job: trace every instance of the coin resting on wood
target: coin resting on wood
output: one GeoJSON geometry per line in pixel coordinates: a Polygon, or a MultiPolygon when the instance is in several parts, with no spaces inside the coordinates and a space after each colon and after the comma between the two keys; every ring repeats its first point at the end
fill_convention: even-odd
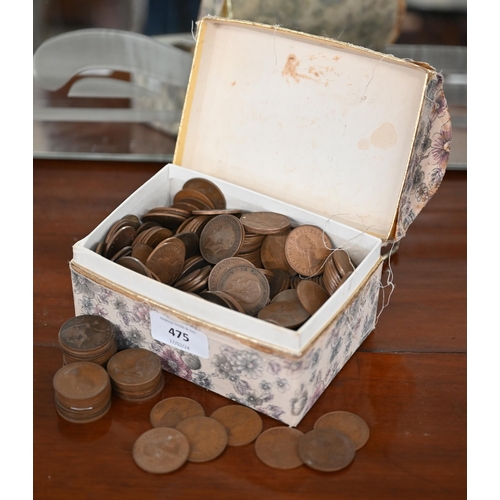
{"type": "Polygon", "coordinates": [[[187,293],[195,294],[215,304],[291,329],[297,329],[307,321],[349,277],[355,271],[355,265],[345,249],[335,248],[330,238],[321,228],[310,224],[296,225],[287,215],[266,211],[253,212],[228,207],[224,194],[213,182],[202,178],[194,178],[187,181],[174,196],[171,205],[154,207],[142,215],[128,214],[113,223],[103,239],[94,249],[96,253],[132,271],[187,293]],[[298,291],[277,305],[273,300],[287,290],[298,291]]]}

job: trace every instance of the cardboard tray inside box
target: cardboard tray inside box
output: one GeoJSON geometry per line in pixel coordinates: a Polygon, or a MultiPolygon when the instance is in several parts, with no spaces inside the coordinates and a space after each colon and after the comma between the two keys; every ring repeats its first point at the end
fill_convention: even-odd
{"type": "Polygon", "coordinates": [[[76,314],[106,314],[117,326],[122,346],[144,347],[158,352],[166,370],[291,425],[296,425],[375,326],[382,263],[380,246],[403,237],[409,225],[438,188],[445,170],[452,132],[440,75],[424,63],[415,63],[329,39],[253,23],[206,17],[198,26],[197,41],[174,160],[131,195],[88,236],[74,245],[71,265],[76,314]],[[93,252],[114,222],[126,214],[144,215],[151,207],[168,206],[187,179],[203,176],[218,185],[226,197],[228,208],[283,213],[296,224],[311,224],[323,229],[335,246],[345,248],[356,265],[355,272],[297,332],[219,306],[133,272],[93,252]],[[185,332],[190,341],[183,344],[172,338],[171,332],[185,332]]]}

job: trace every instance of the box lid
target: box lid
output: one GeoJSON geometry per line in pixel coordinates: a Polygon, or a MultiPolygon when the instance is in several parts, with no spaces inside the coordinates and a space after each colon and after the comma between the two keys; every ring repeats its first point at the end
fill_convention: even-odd
{"type": "Polygon", "coordinates": [[[428,65],[405,60],[331,39],[262,24],[208,17],[199,22],[195,53],[174,158],[175,164],[228,181],[349,225],[385,240],[398,239],[404,235],[409,224],[439,186],[448,160],[451,129],[440,76],[428,65]]]}

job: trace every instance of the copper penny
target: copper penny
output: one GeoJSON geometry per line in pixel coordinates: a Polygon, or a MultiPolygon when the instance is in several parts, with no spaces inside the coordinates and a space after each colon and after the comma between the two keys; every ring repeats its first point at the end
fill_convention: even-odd
{"type": "Polygon", "coordinates": [[[303,464],[303,462],[298,452],[299,440],[305,435],[297,429],[289,427],[273,427],[261,433],[255,443],[255,452],[258,458],[265,464],[270,467],[283,470],[296,468],[303,464]]]}
{"type": "Polygon", "coordinates": [[[244,236],[244,228],[238,218],[232,215],[218,215],[207,222],[202,231],[200,237],[200,251],[202,255],[209,263],[216,264],[226,258],[235,256],[239,251],[243,242],[244,236]]]}
{"type": "Polygon", "coordinates": [[[248,407],[237,405],[227,405],[214,411],[210,416],[221,423],[225,427],[228,437],[228,446],[242,446],[251,443],[258,437],[262,430],[263,424],[262,419],[257,412],[248,407]]]}
{"type": "Polygon", "coordinates": [[[152,247],[144,243],[139,243],[132,248],[131,256],[137,259],[143,263],[144,264],[146,263],[147,259],[151,253],[152,253],[153,249],[152,247]]]}
{"type": "Polygon", "coordinates": [[[311,316],[330,298],[330,295],[323,287],[311,280],[303,280],[298,283],[296,290],[300,301],[302,305],[311,316]]]}
{"type": "Polygon", "coordinates": [[[193,232],[182,232],[177,234],[176,232],[175,237],[179,239],[183,242],[185,246],[186,252],[185,258],[186,260],[198,254],[199,252],[199,238],[197,234],[193,232]]]}
{"type": "Polygon", "coordinates": [[[242,213],[242,209],[219,209],[215,208],[217,209],[205,209],[207,210],[199,209],[193,210],[192,213],[194,215],[207,215],[211,216],[218,215],[238,215],[242,213]]]}
{"type": "Polygon", "coordinates": [[[217,286],[220,276],[229,268],[243,265],[247,265],[250,263],[246,259],[239,257],[232,257],[221,260],[213,267],[209,277],[208,287],[210,291],[217,290],[217,286]]]}
{"type": "Polygon", "coordinates": [[[272,300],[272,302],[287,301],[299,301],[297,291],[296,289],[287,289],[277,294],[272,300]]]}
{"type": "Polygon", "coordinates": [[[287,272],[291,272],[293,270],[288,261],[285,254],[285,245],[287,238],[291,231],[289,229],[283,233],[272,235],[267,235],[262,242],[260,253],[263,266],[267,269],[281,269],[287,272]]]}
{"type": "Polygon", "coordinates": [[[298,444],[298,451],[301,458],[305,464],[314,469],[321,471],[337,471],[346,467],[353,461],[355,454],[355,446],[351,439],[344,433],[335,429],[329,428],[323,428],[313,430],[303,435],[298,444]]]}
{"type": "Polygon", "coordinates": [[[187,438],[179,431],[173,428],[159,427],[144,432],[134,443],[132,452],[135,463],[142,469],[147,472],[155,474],[162,474],[171,472],[180,468],[186,461],[188,457],[190,448],[187,438]]]}
{"type": "Polygon", "coordinates": [[[268,303],[270,295],[270,286],[266,277],[256,268],[249,264],[229,268],[220,276],[217,287],[217,290],[228,294],[238,301],[246,314],[254,316],[268,303]]]}
{"type": "Polygon", "coordinates": [[[105,255],[108,259],[112,258],[115,254],[123,248],[131,245],[136,235],[136,230],[131,226],[124,226],[117,230],[113,235],[110,241],[106,246],[105,251],[105,255]]]}
{"type": "Polygon", "coordinates": [[[288,236],[285,245],[285,251],[286,257],[291,267],[299,274],[303,276],[312,276],[320,271],[325,260],[331,253],[332,244],[328,236],[318,227],[311,225],[302,225],[292,230],[288,236]]]}
{"type": "Polygon", "coordinates": [[[205,194],[201,191],[193,189],[183,188],[174,195],[173,202],[174,203],[182,202],[184,199],[189,200],[198,200],[210,209],[215,209],[213,201],[205,194]]]}
{"type": "Polygon", "coordinates": [[[175,428],[186,436],[190,446],[190,452],[188,457],[188,461],[195,462],[206,462],[216,458],[224,451],[227,445],[228,439],[227,433],[223,425],[216,420],[212,418],[204,416],[198,416],[182,420],[175,428]]]}
{"type": "Polygon", "coordinates": [[[291,221],[287,216],[273,212],[250,212],[242,215],[240,219],[246,230],[249,232],[266,235],[279,233],[287,230],[291,225],[291,221]]]}
{"type": "Polygon", "coordinates": [[[141,348],[130,348],[117,352],[108,362],[107,367],[107,371],[114,385],[123,388],[127,388],[142,387],[157,379],[159,372],[161,375],[161,365],[160,358],[154,352],[141,348]]]}
{"type": "Polygon", "coordinates": [[[366,444],[369,438],[370,432],[368,425],[361,417],[353,413],[345,411],[334,411],[325,414],[319,418],[314,425],[314,429],[332,428],[341,431],[347,435],[353,442],[356,450],[358,450],[366,444]]]}
{"type": "Polygon", "coordinates": [[[185,182],[182,189],[191,189],[199,191],[206,195],[212,202],[215,209],[226,209],[226,200],[224,195],[217,185],[210,181],[206,179],[202,178],[192,178],[185,182]]]}
{"type": "Polygon", "coordinates": [[[146,266],[138,259],[134,257],[130,256],[124,256],[117,260],[116,263],[131,270],[136,272],[145,276],[151,277],[150,272],[146,266]]]}
{"type": "Polygon", "coordinates": [[[352,273],[355,269],[354,265],[351,260],[347,252],[343,249],[337,248],[333,253],[333,258],[335,265],[342,277],[349,273],[352,273]]]}
{"type": "Polygon", "coordinates": [[[163,400],[156,404],[152,409],[150,413],[150,422],[153,427],[168,427],[175,428],[184,419],[199,416],[205,416],[205,412],[202,406],[196,401],[190,398],[184,397],[171,397],[163,400]]]}
{"type": "Polygon", "coordinates": [[[161,282],[170,285],[180,276],[184,265],[185,257],[185,247],[182,241],[174,237],[172,237],[159,244],[147,258],[146,265],[151,271],[157,275],[161,282]]]}
{"type": "Polygon", "coordinates": [[[92,350],[101,348],[110,342],[114,336],[113,325],[110,321],[103,317],[95,315],[80,315],[67,320],[61,327],[58,335],[59,341],[66,349],[75,350],[92,350]]]}
{"type": "Polygon", "coordinates": [[[277,302],[272,302],[260,310],[257,316],[260,319],[278,324],[286,328],[298,328],[311,316],[304,308],[299,301],[275,301],[277,302]]]}

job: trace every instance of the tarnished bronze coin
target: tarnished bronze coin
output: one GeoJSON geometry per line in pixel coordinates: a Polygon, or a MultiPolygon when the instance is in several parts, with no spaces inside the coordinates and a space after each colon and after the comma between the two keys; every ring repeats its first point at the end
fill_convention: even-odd
{"type": "Polygon", "coordinates": [[[185,259],[185,246],[183,242],[175,237],[171,237],[158,245],[149,256],[146,262],[146,266],[157,275],[161,282],[170,285],[179,277],[183,268],[185,259]]]}
{"type": "Polygon", "coordinates": [[[262,419],[259,414],[250,408],[238,405],[227,405],[214,411],[210,416],[221,423],[225,427],[228,437],[228,446],[242,446],[251,443],[258,437],[262,430],[263,424],[262,419]]]}
{"type": "Polygon", "coordinates": [[[266,269],[281,269],[289,273],[293,271],[293,269],[290,265],[285,254],[285,245],[287,238],[291,231],[292,230],[288,230],[283,233],[265,236],[260,249],[260,254],[263,265],[266,269]]]}
{"type": "Polygon", "coordinates": [[[208,207],[208,209],[212,209],[216,208],[213,201],[206,195],[201,191],[187,188],[183,188],[174,195],[173,202],[174,203],[182,202],[184,199],[191,200],[198,200],[208,207]]]}
{"type": "Polygon", "coordinates": [[[243,226],[238,218],[232,215],[220,215],[213,218],[207,222],[202,231],[200,237],[200,251],[202,255],[209,263],[216,264],[226,258],[235,256],[239,251],[243,242],[244,236],[244,230],[243,226]]]}
{"type": "Polygon", "coordinates": [[[162,474],[171,472],[177,470],[186,462],[190,450],[188,441],[185,435],[174,428],[158,427],[149,430],[143,433],[134,443],[132,452],[135,463],[142,469],[147,472],[155,474],[162,474]]]}
{"type": "Polygon", "coordinates": [[[346,251],[342,249],[338,248],[333,252],[333,258],[335,265],[342,277],[349,273],[351,273],[356,269],[350,257],[346,251]]]}
{"type": "Polygon", "coordinates": [[[148,277],[151,277],[151,271],[147,268],[145,264],[138,259],[131,256],[126,256],[122,257],[116,261],[116,263],[131,270],[148,277]]]}
{"type": "Polygon", "coordinates": [[[298,297],[302,305],[311,316],[330,298],[330,295],[323,287],[311,280],[303,280],[298,283],[296,290],[297,290],[298,297]]]}
{"type": "Polygon", "coordinates": [[[258,318],[267,321],[292,329],[300,327],[311,316],[304,308],[299,301],[283,301],[272,302],[260,310],[257,315],[258,318]]]}
{"type": "Polygon", "coordinates": [[[211,292],[217,290],[218,281],[220,277],[227,269],[243,265],[247,265],[250,263],[246,259],[239,257],[231,257],[222,260],[215,265],[213,267],[210,274],[208,284],[208,288],[211,292]]]}
{"type": "Polygon", "coordinates": [[[164,386],[164,379],[159,356],[153,352],[142,348],[130,348],[118,352],[107,362],[107,371],[111,380],[113,388],[116,394],[122,398],[134,402],[139,402],[151,398],[161,392],[164,386]]]}
{"type": "Polygon", "coordinates": [[[318,227],[311,225],[302,225],[292,230],[288,236],[285,245],[285,251],[286,257],[291,267],[299,274],[303,276],[312,276],[320,271],[325,260],[330,254],[332,250],[332,244],[327,234],[318,227]]]}
{"type": "Polygon", "coordinates": [[[146,263],[147,259],[151,253],[152,253],[153,249],[152,247],[144,243],[139,243],[132,248],[131,255],[132,257],[136,258],[144,264],[146,263]]]}
{"type": "Polygon", "coordinates": [[[107,413],[110,407],[111,399],[111,386],[110,379],[105,369],[100,365],[93,362],[81,361],[65,365],[57,371],[53,379],[53,385],[55,392],[56,409],[59,415],[66,420],[76,423],[85,423],[95,421],[107,413]]]}
{"type": "Polygon", "coordinates": [[[188,461],[195,462],[206,462],[216,458],[224,451],[227,445],[228,439],[227,433],[223,425],[216,420],[212,418],[204,416],[198,416],[184,419],[175,427],[186,436],[190,446],[188,461]]]}
{"type": "Polygon", "coordinates": [[[356,450],[358,450],[366,444],[370,435],[370,431],[366,422],[359,416],[353,413],[345,411],[332,411],[318,418],[314,425],[314,429],[332,428],[341,431],[349,437],[353,442],[356,450]]]}
{"type": "Polygon", "coordinates": [[[230,295],[237,300],[244,310],[246,314],[254,316],[268,303],[270,295],[270,287],[267,278],[256,268],[249,264],[246,265],[227,268],[220,277],[217,285],[217,289],[230,295]]]}
{"type": "Polygon", "coordinates": [[[255,443],[255,452],[258,458],[265,464],[270,467],[284,470],[296,468],[304,463],[300,456],[298,450],[299,441],[303,437],[303,433],[297,429],[289,427],[273,427],[261,433],[258,437],[255,443]]]}
{"type": "Polygon", "coordinates": [[[315,429],[306,433],[300,440],[298,446],[298,451],[301,458],[305,464],[314,469],[327,472],[340,470],[348,466],[354,458],[355,454],[355,446],[351,439],[344,433],[335,429],[329,428],[323,428],[321,429],[315,429]]]}
{"type": "Polygon", "coordinates": [[[197,234],[193,232],[182,232],[177,234],[176,232],[175,237],[179,239],[183,242],[185,246],[186,252],[185,258],[186,260],[198,254],[199,252],[199,238],[197,234]]]}
{"type": "Polygon", "coordinates": [[[283,291],[277,294],[272,300],[272,302],[286,301],[290,301],[294,302],[299,301],[297,291],[297,290],[292,288],[283,291]]]}
{"type": "Polygon", "coordinates": [[[199,416],[205,416],[205,412],[202,406],[196,401],[190,398],[184,397],[171,397],[163,400],[156,404],[152,409],[150,413],[150,422],[153,427],[168,427],[175,428],[184,419],[199,416]]]}
{"type": "Polygon", "coordinates": [[[186,181],[183,186],[183,189],[189,189],[199,191],[205,195],[211,200],[213,204],[215,209],[226,209],[226,201],[225,197],[223,193],[216,184],[206,179],[202,178],[193,178],[186,181]]]}
{"type": "Polygon", "coordinates": [[[291,221],[288,216],[273,212],[250,212],[242,215],[240,219],[246,231],[264,235],[280,233],[287,230],[291,225],[291,221]]]}
{"type": "Polygon", "coordinates": [[[107,345],[114,337],[113,325],[110,321],[103,317],[95,315],[80,315],[67,320],[61,327],[59,331],[59,342],[64,349],[70,352],[97,350],[107,345]]]}
{"type": "Polygon", "coordinates": [[[110,241],[106,246],[105,251],[105,255],[109,260],[118,252],[123,248],[131,245],[136,235],[136,230],[131,226],[124,226],[117,230],[113,235],[110,241]]]}

